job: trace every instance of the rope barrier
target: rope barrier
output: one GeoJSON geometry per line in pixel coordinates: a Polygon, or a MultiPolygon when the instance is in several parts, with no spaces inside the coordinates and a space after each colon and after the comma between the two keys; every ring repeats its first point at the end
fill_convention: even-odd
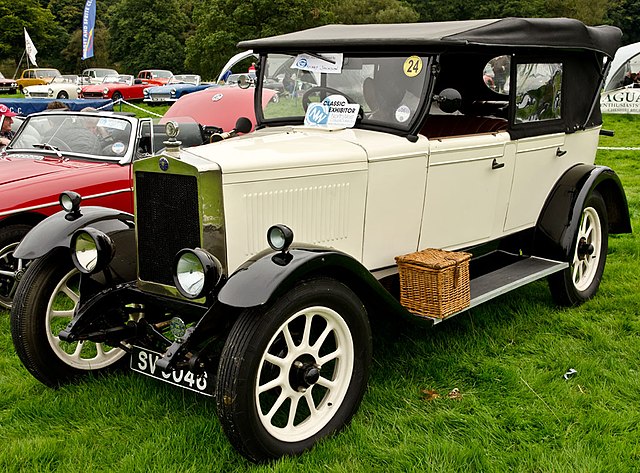
{"type": "Polygon", "coordinates": [[[138,110],[154,116],[160,118],[163,116],[154,112],[152,112],[148,110],[135,105],[126,101],[122,98],[115,101],[113,101],[109,104],[107,104],[99,108],[104,108],[109,106],[113,106],[114,107],[114,109],[117,104],[125,104],[129,106],[138,110]]]}
{"type": "Polygon", "coordinates": [[[615,151],[626,150],[624,151],[629,150],[636,151],[640,150],[640,147],[599,147],[596,149],[601,150],[613,150],[615,151]]]}

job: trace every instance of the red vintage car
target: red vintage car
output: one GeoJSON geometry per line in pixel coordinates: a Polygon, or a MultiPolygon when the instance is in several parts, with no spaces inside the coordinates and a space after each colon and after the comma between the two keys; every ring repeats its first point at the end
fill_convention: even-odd
{"type": "Polygon", "coordinates": [[[148,70],[143,70],[138,73],[137,78],[144,83],[155,85],[166,85],[173,75],[171,71],[167,70],[155,69],[150,69],[148,70]]]}
{"type": "Polygon", "coordinates": [[[122,99],[129,101],[142,100],[144,96],[143,90],[156,84],[154,84],[135,78],[131,75],[113,75],[106,76],[102,83],[84,86],[77,95],[81,98],[95,98],[110,99],[114,101],[122,99]]]}
{"type": "MultiPolygon", "coordinates": [[[[70,190],[79,193],[87,205],[105,206],[133,213],[132,161],[158,153],[167,139],[164,126],[149,118],[137,118],[112,112],[99,112],[47,111],[29,115],[11,142],[0,156],[0,190],[2,197],[0,201],[0,306],[10,308],[17,283],[24,269],[23,261],[13,258],[13,252],[19,242],[30,229],[45,218],[61,210],[58,199],[62,191],[70,190]]],[[[197,114],[205,124],[221,123],[224,130],[229,131],[234,125],[228,126],[229,117],[238,118],[238,111],[248,110],[253,105],[253,94],[242,94],[231,100],[211,102],[204,115],[197,114]]],[[[219,127],[201,125],[184,110],[180,117],[171,118],[180,125],[179,139],[184,147],[209,142],[211,134],[220,131],[219,127]]]]}

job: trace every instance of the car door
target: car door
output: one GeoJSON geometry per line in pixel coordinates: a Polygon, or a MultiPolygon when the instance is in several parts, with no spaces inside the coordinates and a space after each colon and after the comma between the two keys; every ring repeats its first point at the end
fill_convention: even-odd
{"type": "Polygon", "coordinates": [[[428,167],[425,203],[419,248],[432,247],[446,249],[455,249],[485,242],[501,234],[510,190],[515,156],[515,145],[511,141],[507,132],[458,136],[431,140],[428,167]]]}

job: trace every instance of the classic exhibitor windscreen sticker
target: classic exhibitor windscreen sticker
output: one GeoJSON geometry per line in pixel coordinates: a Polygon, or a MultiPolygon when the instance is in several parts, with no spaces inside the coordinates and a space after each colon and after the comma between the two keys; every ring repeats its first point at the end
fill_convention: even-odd
{"type": "Polygon", "coordinates": [[[340,95],[332,95],[325,98],[322,102],[312,103],[309,106],[306,113],[304,122],[306,126],[331,127],[340,127],[349,128],[354,126],[360,110],[360,104],[350,104],[344,96],[340,95]]]}

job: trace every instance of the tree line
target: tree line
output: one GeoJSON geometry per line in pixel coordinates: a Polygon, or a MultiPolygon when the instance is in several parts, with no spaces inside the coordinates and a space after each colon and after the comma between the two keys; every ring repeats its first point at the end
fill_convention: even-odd
{"type": "Polygon", "coordinates": [[[38,65],[58,68],[64,73],[77,73],[88,67],[114,67],[123,72],[134,73],[145,68],[169,69],[177,73],[186,72],[197,73],[208,79],[214,78],[229,57],[239,51],[235,45],[242,40],[270,36],[332,23],[387,23],[429,21],[441,21],[519,16],[524,17],[573,17],[591,25],[600,24],[616,25],[624,31],[624,44],[640,41],[640,0],[351,0],[347,2],[340,0],[97,0],[93,59],[81,60],[82,38],[82,18],[85,0],[0,0],[0,17],[2,21],[0,32],[0,61],[11,61],[17,66],[24,51],[24,27],[26,27],[38,51],[38,65]]]}

